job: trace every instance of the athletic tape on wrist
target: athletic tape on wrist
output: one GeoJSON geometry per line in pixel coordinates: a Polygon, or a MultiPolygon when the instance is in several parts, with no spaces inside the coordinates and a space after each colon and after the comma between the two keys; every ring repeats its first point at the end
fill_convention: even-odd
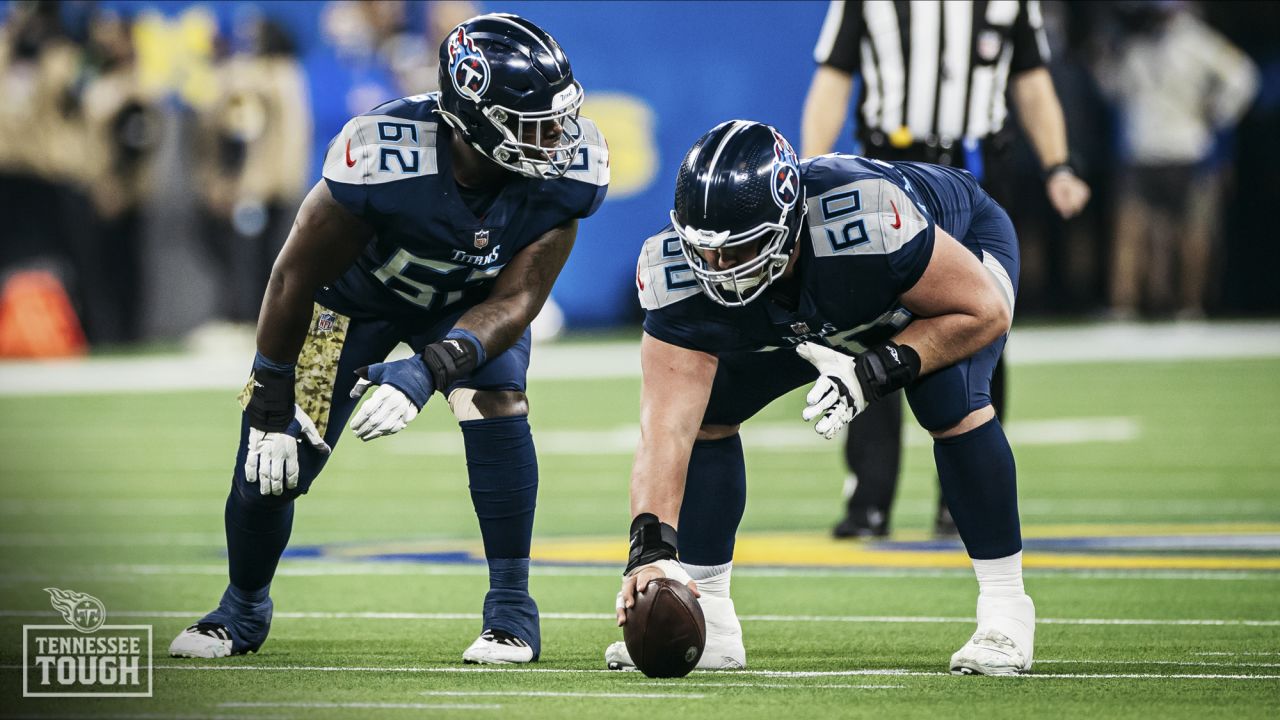
{"type": "Polygon", "coordinates": [[[649,513],[642,513],[634,519],[631,526],[628,562],[623,575],[627,575],[640,566],[652,564],[662,560],[676,560],[678,555],[677,534],[675,528],[668,524],[660,522],[656,515],[649,513]]]}
{"type": "Polygon", "coordinates": [[[437,389],[446,394],[456,382],[466,379],[486,360],[483,347],[474,334],[464,329],[455,328],[448,333],[444,339],[426,346],[421,357],[431,373],[437,389]]]}

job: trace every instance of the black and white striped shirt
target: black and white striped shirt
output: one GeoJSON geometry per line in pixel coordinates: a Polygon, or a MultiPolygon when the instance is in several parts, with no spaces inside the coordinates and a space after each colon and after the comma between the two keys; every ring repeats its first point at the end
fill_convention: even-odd
{"type": "Polygon", "coordinates": [[[859,132],[863,139],[902,148],[915,143],[949,146],[959,139],[983,139],[1002,129],[1007,115],[1005,96],[1009,76],[1047,64],[1049,55],[1038,0],[836,0],[831,3],[815,49],[815,61],[850,74],[861,74],[864,85],[859,132]]]}

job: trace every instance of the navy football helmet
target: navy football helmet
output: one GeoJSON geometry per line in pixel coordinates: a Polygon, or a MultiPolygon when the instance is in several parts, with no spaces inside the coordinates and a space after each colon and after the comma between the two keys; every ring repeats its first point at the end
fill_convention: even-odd
{"type": "Polygon", "coordinates": [[[439,48],[440,115],[480,152],[504,168],[532,178],[550,179],[563,176],[573,163],[582,139],[577,117],[583,98],[583,90],[573,77],[568,59],[556,41],[534,23],[512,14],[488,14],[472,18],[455,27],[439,48]]]}
{"type": "Polygon", "coordinates": [[[685,256],[703,292],[715,302],[730,307],[742,306],[760,296],[764,289],[785,271],[805,216],[805,200],[797,156],[788,141],[772,126],[756,122],[736,120],[722,123],[703,135],[686,155],[679,170],[671,219],[685,256]],[[747,258],[728,269],[717,269],[704,257],[703,252],[724,253],[731,258],[734,250],[747,258]]]}

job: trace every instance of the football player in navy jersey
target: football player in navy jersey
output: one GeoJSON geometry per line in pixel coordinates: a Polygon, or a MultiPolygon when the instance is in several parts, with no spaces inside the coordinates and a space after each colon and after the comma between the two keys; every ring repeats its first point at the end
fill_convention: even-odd
{"type": "Polygon", "coordinates": [[[594,123],[577,115],[584,95],[559,44],[535,24],[513,15],[491,14],[472,18],[455,28],[440,48],[440,92],[395,100],[349,121],[330,146],[320,180],[305,199],[285,246],[276,261],[260,313],[252,375],[244,392],[240,442],[225,512],[230,581],[216,609],[182,632],[169,647],[173,656],[212,658],[258,651],[268,635],[272,611],[271,582],[290,535],[295,499],[310,490],[362,394],[376,386],[349,424],[357,437],[367,441],[402,430],[438,390],[445,397],[463,432],[473,505],[480,525],[490,576],[481,636],[462,654],[467,663],[532,662],[540,653],[539,615],[528,589],[529,550],[539,476],[524,391],[530,350],[529,325],[544,303],[575,241],[578,220],[592,215],[605,197],[609,177],[607,147],[594,123]],[[416,352],[411,358],[387,362],[387,354],[402,341],[416,352]]]}
{"type": "MultiPolygon", "coordinates": [[[[643,244],[636,281],[643,307],[641,437],[631,477],[631,552],[618,602],[618,623],[624,624],[637,588],[662,575],[687,582],[700,593],[708,639],[700,668],[739,668],[747,663],[741,632],[729,592],[735,534],[745,506],[745,472],[739,426],[768,403],[795,388],[812,384],[802,416],[829,440],[869,404],[903,387],[919,424],[931,433],[940,482],[979,580],[976,633],[951,658],[950,669],[957,674],[1011,674],[1028,670],[1032,664],[1035,609],[1024,588],[1013,454],[991,406],[990,379],[1010,326],[1018,280],[1018,244],[1009,218],[966,171],[917,163],[885,163],[848,155],[825,155],[800,162],[788,142],[771,126],[739,120],[720,124],[695,143],[680,167],[670,225],[643,244]]],[[[624,645],[616,642],[605,651],[613,669],[633,665],[624,645]]]]}

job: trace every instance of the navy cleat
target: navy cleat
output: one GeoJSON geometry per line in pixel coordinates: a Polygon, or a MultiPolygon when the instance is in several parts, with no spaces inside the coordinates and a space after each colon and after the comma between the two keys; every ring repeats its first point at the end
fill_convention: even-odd
{"type": "Polygon", "coordinates": [[[540,620],[537,604],[527,591],[511,589],[491,588],[486,595],[483,610],[483,619],[485,631],[464,654],[464,660],[471,662],[486,662],[482,657],[484,653],[477,653],[477,647],[485,644],[485,636],[492,633],[497,637],[504,635],[516,639],[525,646],[521,652],[497,652],[496,656],[505,658],[509,655],[513,658],[527,655],[526,659],[504,659],[500,662],[531,662],[540,656],[540,620]]]}
{"type": "Polygon", "coordinates": [[[168,653],[173,657],[205,658],[210,659],[257,652],[267,638],[272,617],[273,605],[268,593],[269,587],[252,594],[246,594],[229,585],[222,597],[218,607],[195,624],[188,627],[171,642],[168,653]]]}

